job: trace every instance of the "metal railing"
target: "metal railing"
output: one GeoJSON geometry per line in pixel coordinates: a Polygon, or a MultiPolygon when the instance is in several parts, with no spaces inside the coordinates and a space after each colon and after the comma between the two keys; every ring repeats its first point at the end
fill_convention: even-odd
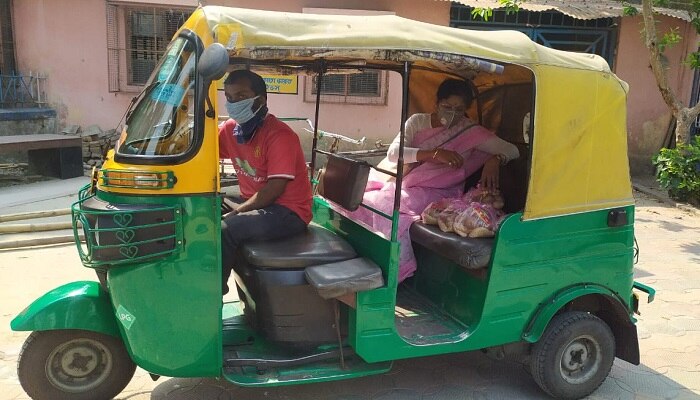
{"type": "Polygon", "coordinates": [[[47,77],[40,74],[30,72],[28,75],[4,74],[0,74],[0,108],[47,107],[47,102],[46,95],[44,91],[47,77]]]}

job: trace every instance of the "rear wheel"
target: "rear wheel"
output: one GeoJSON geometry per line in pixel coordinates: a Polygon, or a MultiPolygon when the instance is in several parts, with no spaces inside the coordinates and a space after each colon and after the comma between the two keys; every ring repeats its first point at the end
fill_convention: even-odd
{"type": "Polygon", "coordinates": [[[25,392],[34,400],[94,400],[111,399],[123,390],[132,378],[135,370],[135,365],[129,356],[122,342],[114,337],[94,332],[78,330],[34,331],[26,340],[19,357],[18,366],[18,377],[25,392]]]}
{"type": "Polygon", "coordinates": [[[615,341],[614,336],[607,324],[594,315],[579,311],[563,313],[552,319],[539,342],[535,344],[531,357],[531,372],[537,384],[546,392],[555,398],[568,399],[577,399],[587,396],[598,388],[607,377],[613,364],[615,351],[615,341]]]}

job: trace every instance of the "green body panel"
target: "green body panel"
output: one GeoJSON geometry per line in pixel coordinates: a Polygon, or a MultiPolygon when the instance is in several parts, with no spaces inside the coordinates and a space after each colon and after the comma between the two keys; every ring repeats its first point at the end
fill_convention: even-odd
{"type": "MultiPolygon", "coordinates": [[[[527,341],[533,343],[539,340],[549,322],[559,309],[576,298],[591,294],[596,294],[614,298],[619,302],[624,303],[617,294],[604,287],[593,284],[583,284],[570,287],[557,294],[546,304],[541,306],[528,325],[523,333],[522,338],[527,341]]],[[[634,321],[631,316],[629,320],[634,321]]]]}
{"type": "Polygon", "coordinates": [[[487,286],[486,274],[480,275],[465,273],[463,269],[451,261],[439,255],[418,246],[414,246],[417,261],[419,266],[431,266],[427,268],[419,268],[416,273],[414,281],[416,290],[445,311],[463,325],[472,326],[478,322],[482,314],[487,286]]]}
{"type": "Polygon", "coordinates": [[[243,311],[243,303],[240,301],[233,301],[235,302],[224,303],[222,311],[223,327],[222,342],[224,346],[247,344],[254,340],[257,340],[258,335],[250,326],[246,321],[243,311]]]}
{"type": "MultiPolygon", "coordinates": [[[[318,361],[296,366],[274,367],[261,367],[249,366],[224,369],[224,377],[229,381],[241,386],[281,386],[332,381],[355,378],[384,373],[391,369],[392,362],[368,363],[355,355],[345,354],[345,368],[341,368],[340,359],[333,359],[318,361]]],[[[261,359],[274,360],[295,358],[300,356],[298,352],[277,347],[261,338],[257,338],[254,342],[248,345],[227,347],[226,351],[236,351],[236,358],[249,359],[261,359]]],[[[317,348],[318,354],[338,347],[331,346],[327,348],[317,348]]],[[[305,356],[312,355],[304,352],[305,356]]]]}
{"type": "MultiPolygon", "coordinates": [[[[509,216],[502,224],[495,239],[490,266],[482,275],[467,273],[450,261],[428,251],[417,253],[419,264],[414,283],[415,289],[467,327],[459,339],[431,345],[412,345],[399,336],[395,328],[394,312],[396,285],[390,280],[386,287],[357,294],[357,309],[350,312],[350,342],[365,361],[374,362],[472,350],[538,338],[556,310],[576,297],[593,293],[600,293],[615,299],[627,310],[631,310],[633,235],[634,206],[625,207],[628,223],[619,227],[607,227],[608,210],[604,210],[545,219],[522,221],[520,213],[509,216]]],[[[321,220],[331,228],[347,226],[350,222],[340,215],[329,211],[318,213],[329,217],[321,220]]],[[[398,244],[388,243],[394,256],[380,264],[385,271],[397,272],[398,244]]],[[[386,245],[373,237],[363,238],[380,246],[386,245]]],[[[361,248],[357,252],[366,256],[361,248]]]]}
{"type": "Polygon", "coordinates": [[[164,258],[132,264],[121,264],[108,269],[108,283],[110,293],[127,349],[136,363],[147,371],[162,375],[179,377],[220,376],[222,355],[222,319],[220,249],[220,198],[216,196],[170,196],[149,197],[117,196],[101,192],[97,194],[104,201],[123,204],[148,204],[177,205],[183,211],[184,243],[181,250],[164,258]]]}
{"type": "Polygon", "coordinates": [[[45,294],[36,300],[11,321],[11,328],[15,331],[40,331],[64,329],[79,329],[97,332],[113,336],[120,337],[119,330],[108,294],[100,289],[98,282],[80,281],[63,285],[45,294]]]}

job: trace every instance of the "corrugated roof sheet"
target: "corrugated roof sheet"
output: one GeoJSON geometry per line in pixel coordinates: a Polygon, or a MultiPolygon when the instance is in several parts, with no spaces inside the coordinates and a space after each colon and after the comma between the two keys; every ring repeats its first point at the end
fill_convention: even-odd
{"type": "MultiPolygon", "coordinates": [[[[525,10],[539,12],[555,10],[577,19],[587,20],[601,18],[611,18],[623,16],[623,7],[621,2],[612,0],[534,0],[521,3],[520,7],[525,10]]],[[[454,0],[457,2],[472,7],[481,7],[500,8],[498,0],[454,0]]],[[[656,7],[655,9],[658,13],[687,21],[691,20],[690,15],[687,11],[656,7]]],[[[641,14],[641,5],[635,5],[638,9],[641,14]]],[[[450,1],[448,0],[437,0],[440,1],[450,1]]]]}

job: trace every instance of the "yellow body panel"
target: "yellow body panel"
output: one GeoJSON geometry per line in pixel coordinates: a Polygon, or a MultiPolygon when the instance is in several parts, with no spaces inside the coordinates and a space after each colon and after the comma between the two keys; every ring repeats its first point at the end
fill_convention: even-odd
{"type": "MultiPolygon", "coordinates": [[[[165,195],[212,193],[219,191],[219,178],[218,122],[216,118],[206,118],[203,142],[199,151],[193,158],[180,164],[168,165],[139,165],[119,163],[114,160],[114,150],[110,151],[103,165],[103,169],[125,170],[130,171],[159,172],[172,171],[177,180],[172,189],[122,188],[103,186],[101,179],[98,183],[98,188],[103,191],[129,194],[148,195],[152,194],[165,195]]],[[[188,29],[196,33],[202,41],[205,47],[214,42],[213,37],[201,8],[196,10],[183,26],[182,29],[188,29]]],[[[210,85],[209,93],[216,111],[216,85],[210,85]]]]}
{"type": "Polygon", "coordinates": [[[627,155],[626,112],[626,98],[625,89],[613,74],[591,71],[566,69],[550,66],[534,66],[537,81],[531,173],[524,218],[528,219],[575,213],[634,204],[627,155]]]}

